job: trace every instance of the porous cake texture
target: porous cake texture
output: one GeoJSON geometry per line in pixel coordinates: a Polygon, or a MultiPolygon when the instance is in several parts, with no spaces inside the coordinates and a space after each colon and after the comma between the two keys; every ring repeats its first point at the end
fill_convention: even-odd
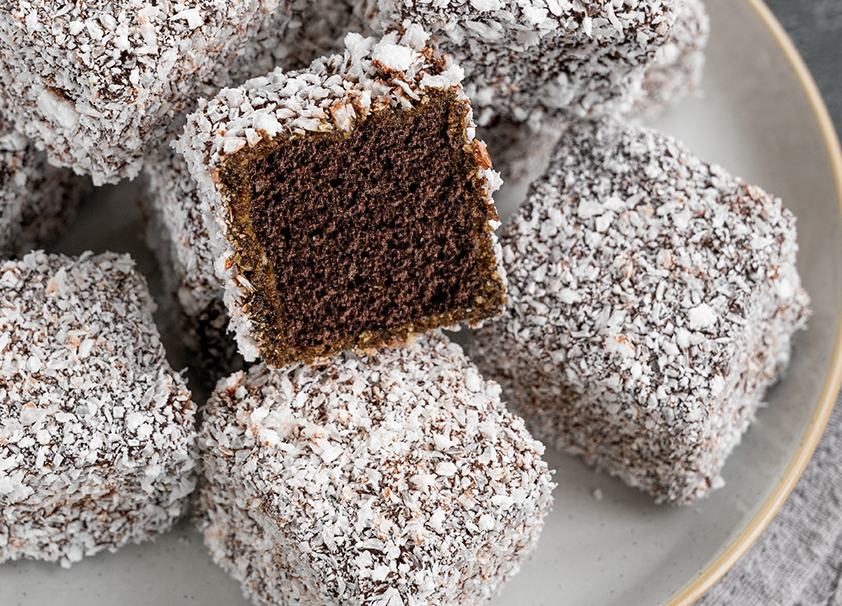
{"type": "Polygon", "coordinates": [[[24,558],[59,562],[65,566],[104,549],[114,550],[128,543],[142,541],[169,529],[187,508],[187,497],[194,489],[197,457],[193,402],[181,376],[170,369],[151,316],[153,304],[144,281],[127,255],[85,253],[77,259],[35,251],[18,260],[0,264],[0,550],[0,562],[24,558]]]}
{"type": "Polygon", "coordinates": [[[377,40],[349,33],[344,54],[318,59],[305,70],[287,73],[279,69],[234,89],[223,89],[213,101],[201,101],[177,144],[197,182],[199,194],[215,219],[209,224],[211,241],[241,353],[250,361],[260,356],[270,367],[327,356],[346,349],[364,350],[391,343],[402,343],[430,329],[466,321],[475,324],[496,313],[504,298],[505,278],[498,266],[498,246],[492,230],[499,225],[490,194],[500,183],[482,143],[475,140],[470,107],[459,83],[462,70],[427,44],[427,36],[417,25],[377,40]]]}
{"type": "Polygon", "coordinates": [[[412,347],[382,351],[375,357],[346,353],[311,366],[297,364],[275,372],[261,364],[221,382],[209,402],[200,437],[206,481],[201,485],[198,506],[202,529],[214,560],[241,582],[245,595],[258,604],[432,604],[470,606],[487,603],[521,564],[535,545],[551,500],[552,478],[540,456],[544,447],[528,435],[521,420],[508,412],[499,400],[500,386],[483,380],[459,348],[436,331],[419,339],[412,347]]]}
{"type": "Polygon", "coordinates": [[[66,4],[54,0],[7,0],[0,5],[0,82],[16,127],[48,152],[52,162],[73,168],[79,174],[91,174],[96,185],[138,175],[145,150],[162,142],[172,118],[189,104],[198,85],[223,70],[272,10],[285,11],[287,2],[275,0],[248,0],[226,3],[209,3],[196,0],[174,3],[89,0],[66,4]]]}
{"type": "Polygon", "coordinates": [[[586,460],[665,501],[687,504],[723,483],[719,470],[748,427],[766,391],[788,364],[792,334],[806,323],[808,300],[797,273],[795,217],[774,197],[729,175],[720,167],[704,163],[675,140],[654,131],[603,121],[575,123],[562,137],[544,177],[534,183],[524,205],[502,238],[504,261],[510,276],[510,302],[502,319],[479,330],[469,352],[484,374],[500,382],[507,398],[538,438],[586,460]]]}
{"type": "Polygon", "coordinates": [[[639,89],[645,71],[653,62],[657,51],[668,43],[680,0],[635,0],[627,2],[548,0],[445,0],[434,2],[411,0],[379,0],[372,14],[373,27],[385,31],[409,22],[419,24],[436,37],[443,51],[449,53],[465,70],[465,89],[475,108],[478,124],[485,125],[498,113],[524,122],[533,114],[566,112],[581,116],[615,114],[627,103],[626,94],[639,89]]]}
{"type": "Polygon", "coordinates": [[[35,248],[47,245],[61,235],[74,218],[80,201],[91,189],[90,180],[76,176],[69,169],[60,169],[49,165],[44,154],[36,150],[34,145],[12,128],[4,116],[4,110],[0,103],[0,258],[29,252],[35,248]]]}

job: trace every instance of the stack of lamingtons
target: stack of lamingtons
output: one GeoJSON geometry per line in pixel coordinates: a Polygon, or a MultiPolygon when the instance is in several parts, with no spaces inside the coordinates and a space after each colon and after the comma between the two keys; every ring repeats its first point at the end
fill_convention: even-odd
{"type": "Polygon", "coordinates": [[[4,169],[0,174],[0,247],[8,259],[0,268],[0,561],[29,557],[65,563],[167,530],[186,510],[201,468],[195,512],[211,553],[257,604],[484,604],[499,592],[537,543],[554,486],[536,436],[671,503],[689,503],[721,484],[720,471],[769,386],[787,364],[791,335],[806,322],[808,300],[795,269],[795,220],[777,199],[700,160],[670,137],[631,124],[696,89],[708,25],[700,0],[568,1],[250,0],[232,4],[29,0],[0,11],[0,104],[4,169]],[[89,187],[68,168],[100,185],[140,176],[147,235],[164,277],[162,294],[199,381],[216,385],[194,427],[196,407],[181,375],[170,368],[151,316],[153,301],[131,258],[111,253],[73,257],[44,253],[89,187]],[[526,200],[498,242],[493,194],[502,182],[492,160],[508,179],[533,181],[526,200]],[[469,358],[439,330],[464,324],[477,329],[468,341],[469,358]]]}

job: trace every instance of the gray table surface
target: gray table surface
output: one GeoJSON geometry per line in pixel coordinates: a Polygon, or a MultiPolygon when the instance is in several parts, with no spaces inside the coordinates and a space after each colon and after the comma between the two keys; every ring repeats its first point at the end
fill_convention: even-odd
{"type": "MultiPolygon", "coordinates": [[[[842,606],[842,402],[837,398],[837,403],[821,441],[807,469],[780,512],[742,559],[698,602],[696,606],[739,606],[762,605],[803,606],[842,606]]],[[[800,52],[817,83],[838,133],[842,133],[842,0],[766,0],[800,52]]]]}

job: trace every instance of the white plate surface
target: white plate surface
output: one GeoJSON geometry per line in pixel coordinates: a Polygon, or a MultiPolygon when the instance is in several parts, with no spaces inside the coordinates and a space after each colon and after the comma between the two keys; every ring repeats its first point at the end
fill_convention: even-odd
{"type": "MultiPolygon", "coordinates": [[[[701,576],[711,576],[709,566],[729,548],[770,498],[801,444],[831,372],[842,299],[842,235],[839,200],[822,134],[803,88],[770,31],[749,5],[731,0],[708,0],[712,31],[702,97],[687,100],[659,119],[655,126],[682,139],[698,155],[782,197],[797,216],[801,250],[798,266],[814,304],[809,330],[797,336],[792,364],[785,378],[767,395],[768,404],[725,467],[726,486],[692,508],[655,506],[650,498],[603,474],[597,474],[577,460],[550,452],[546,457],[556,472],[555,508],[549,517],[538,549],[493,606],[605,606],[665,604],[701,576]]],[[[212,563],[198,534],[185,522],[153,543],[125,548],[117,554],[102,553],[66,569],[39,562],[13,562],[0,566],[0,606],[62,604],[69,606],[158,606],[194,603],[206,606],[247,606],[236,583],[212,563]]],[[[74,255],[86,249],[127,251],[139,258],[140,268],[151,267],[151,259],[139,242],[137,213],[128,211],[135,195],[132,184],[102,189],[96,203],[87,206],[74,233],[60,244],[59,251],[74,255]],[[102,225],[108,225],[107,236],[90,239],[89,233],[102,234],[102,225]]]]}

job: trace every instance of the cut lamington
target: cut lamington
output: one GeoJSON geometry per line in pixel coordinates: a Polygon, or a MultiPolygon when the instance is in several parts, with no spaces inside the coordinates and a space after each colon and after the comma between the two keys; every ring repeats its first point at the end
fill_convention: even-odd
{"type": "Polygon", "coordinates": [[[504,262],[510,277],[509,304],[502,320],[481,328],[470,351],[482,371],[502,384],[507,398],[539,439],[575,454],[665,501],[687,503],[722,484],[721,468],[753,418],[766,390],[788,364],[792,334],[806,323],[808,299],[797,274],[795,217],[774,197],[729,175],[722,168],[704,163],[670,137],[609,122],[574,124],[563,136],[544,177],[534,183],[525,203],[502,238],[504,262]]]}
{"type": "Polygon", "coordinates": [[[196,481],[197,458],[194,406],[183,378],[169,367],[152,316],[153,303],[145,282],[128,256],[85,253],[77,259],[37,251],[0,265],[0,562],[22,558],[57,561],[66,567],[87,555],[145,540],[169,529],[186,510],[196,481]]]}
{"type": "Polygon", "coordinates": [[[500,184],[481,142],[474,140],[470,106],[459,84],[461,70],[426,44],[427,36],[417,27],[376,40],[349,33],[344,54],[318,59],[306,70],[286,73],[281,70],[250,80],[238,89],[224,89],[212,102],[201,101],[178,142],[213,217],[210,234],[240,350],[248,361],[260,357],[272,368],[297,360],[311,360],[347,349],[361,350],[405,342],[430,329],[466,321],[474,325],[495,314],[504,300],[505,279],[499,267],[494,229],[498,224],[490,193],[500,184]]]}
{"type": "Polygon", "coordinates": [[[507,411],[499,399],[499,385],[484,380],[458,347],[436,332],[420,338],[412,347],[389,350],[372,357],[348,352],[314,365],[296,365],[274,372],[261,364],[221,382],[208,404],[200,436],[205,476],[197,506],[205,539],[215,561],[242,583],[244,593],[257,604],[436,604],[444,606],[478,606],[489,602],[534,549],[552,500],[551,475],[541,457],[543,446],[529,436],[521,420],[507,411]]]}

